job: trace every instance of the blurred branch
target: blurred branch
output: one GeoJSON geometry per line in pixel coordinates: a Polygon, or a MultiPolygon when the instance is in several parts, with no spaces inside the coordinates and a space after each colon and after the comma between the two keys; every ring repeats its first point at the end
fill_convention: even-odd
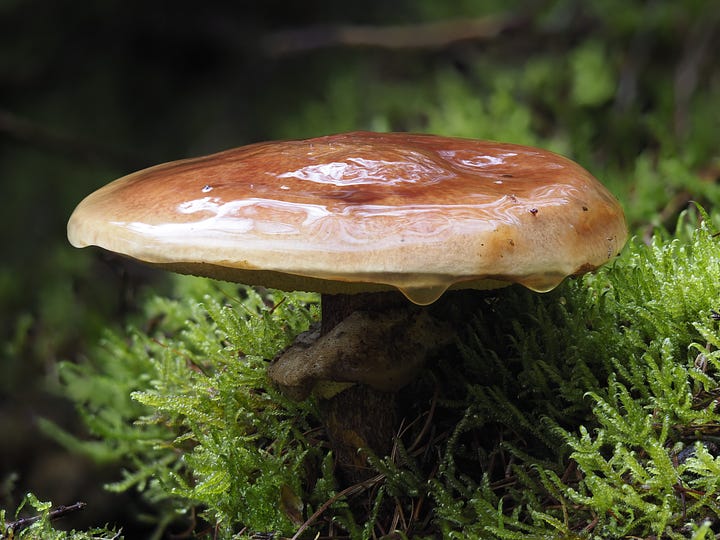
{"type": "Polygon", "coordinates": [[[675,133],[681,137],[687,136],[689,129],[689,111],[691,99],[697,87],[700,76],[701,68],[706,59],[710,57],[711,46],[715,37],[718,24],[718,13],[714,12],[705,17],[700,17],[690,29],[686,40],[684,53],[676,69],[674,80],[675,110],[674,120],[675,133]]]}
{"type": "Polygon", "coordinates": [[[5,135],[19,142],[54,151],[86,161],[92,161],[109,162],[120,167],[130,169],[144,167],[145,161],[140,156],[118,150],[89,140],[58,132],[8,111],[0,109],[0,135],[5,135]]]}
{"type": "Polygon", "coordinates": [[[264,50],[273,57],[299,53],[317,49],[338,46],[368,46],[393,49],[430,48],[441,48],[460,41],[481,41],[493,39],[505,31],[526,25],[532,19],[528,15],[516,16],[509,16],[502,14],[473,19],[463,19],[403,25],[383,26],[353,26],[347,25],[325,26],[314,26],[277,32],[267,35],[263,41],[264,50]]]}

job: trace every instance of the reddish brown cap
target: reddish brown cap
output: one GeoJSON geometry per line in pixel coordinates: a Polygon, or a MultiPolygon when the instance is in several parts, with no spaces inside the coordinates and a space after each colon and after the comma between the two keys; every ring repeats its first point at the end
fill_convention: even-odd
{"type": "Polygon", "coordinates": [[[96,191],[80,203],[68,222],[68,238],[75,247],[94,245],[176,271],[277,288],[337,293],[397,288],[419,305],[434,302],[447,288],[491,288],[514,282],[542,292],[553,288],[567,276],[592,270],[615,256],[625,243],[627,234],[623,212],[617,200],[584,169],[572,161],[545,150],[511,144],[415,134],[354,132],[306,140],[254,144],[204,157],[163,164],[126,176],[96,191]]]}

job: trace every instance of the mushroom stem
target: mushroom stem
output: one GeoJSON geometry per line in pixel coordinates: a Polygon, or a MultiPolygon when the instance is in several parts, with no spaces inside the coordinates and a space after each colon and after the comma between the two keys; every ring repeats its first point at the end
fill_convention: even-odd
{"type": "Polygon", "coordinates": [[[322,319],[321,324],[321,334],[325,334],[332,330],[335,326],[354,312],[358,311],[377,312],[384,312],[394,308],[408,307],[408,302],[402,294],[396,291],[353,294],[321,294],[322,319]]]}
{"type": "MultiPolygon", "coordinates": [[[[337,459],[339,472],[350,485],[361,482],[372,476],[375,472],[367,466],[367,449],[380,457],[390,453],[399,415],[396,392],[379,391],[365,384],[359,384],[346,389],[338,394],[327,399],[319,399],[319,406],[328,439],[337,459]]],[[[326,334],[355,312],[382,313],[392,309],[413,309],[398,291],[379,293],[321,295],[322,315],[321,334],[326,334]]],[[[403,362],[402,358],[397,358],[396,362],[403,362]]]]}
{"type": "Polygon", "coordinates": [[[323,298],[323,320],[320,328],[304,334],[271,364],[267,373],[291,398],[304,399],[312,393],[318,398],[324,427],[336,457],[340,474],[350,483],[362,481],[372,473],[367,466],[367,450],[382,457],[390,452],[399,414],[396,397],[397,392],[411,381],[432,352],[454,341],[454,332],[451,325],[432,316],[429,309],[409,304],[399,293],[370,293],[357,295],[335,295],[323,298]]]}
{"type": "Polygon", "coordinates": [[[368,451],[380,457],[390,454],[399,417],[396,392],[382,392],[365,385],[355,385],[328,399],[319,399],[321,416],[328,439],[336,458],[337,472],[342,482],[350,485],[365,481],[377,473],[368,466],[368,451]]]}

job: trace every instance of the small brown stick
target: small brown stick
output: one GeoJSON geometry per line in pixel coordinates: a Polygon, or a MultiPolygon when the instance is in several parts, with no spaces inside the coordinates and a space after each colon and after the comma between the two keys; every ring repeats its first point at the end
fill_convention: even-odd
{"type": "Polygon", "coordinates": [[[420,432],[412,444],[408,449],[408,452],[411,453],[418,447],[421,441],[429,429],[433,418],[437,402],[439,395],[439,387],[436,387],[433,396],[430,408],[424,425],[420,432]]]}
{"type": "Polygon", "coordinates": [[[595,515],[595,516],[592,521],[585,526],[582,530],[583,533],[590,533],[596,527],[599,522],[599,515],[595,515]]]}
{"type": "Polygon", "coordinates": [[[304,522],[290,540],[297,540],[304,531],[306,529],[311,525],[334,503],[343,497],[357,493],[358,493],[380,482],[385,478],[385,474],[380,474],[361,482],[350,486],[344,489],[329,499],[318,508],[313,515],[304,522]]]}
{"type": "Polygon", "coordinates": [[[401,503],[397,497],[395,497],[395,509],[392,523],[390,529],[392,531],[397,530],[398,524],[402,522],[402,529],[407,532],[407,524],[401,503]]]}
{"type": "MultiPolygon", "coordinates": [[[[15,521],[7,523],[4,531],[0,537],[4,537],[5,535],[15,533],[32,525],[40,520],[42,516],[30,516],[32,517],[21,518],[15,521]]],[[[50,520],[55,520],[77,511],[84,509],[88,504],[84,502],[77,502],[70,505],[62,505],[55,509],[50,511],[48,516],[50,520]]]]}

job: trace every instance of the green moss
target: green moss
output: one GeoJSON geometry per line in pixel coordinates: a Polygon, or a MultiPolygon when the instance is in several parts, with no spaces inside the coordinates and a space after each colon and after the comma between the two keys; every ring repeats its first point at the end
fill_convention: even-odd
{"type": "Polygon", "coordinates": [[[80,442],[47,423],[44,428],[70,447],[104,460],[121,460],[127,466],[123,479],[109,486],[110,490],[140,489],[150,501],[163,505],[168,512],[184,513],[192,507],[200,508],[204,517],[229,536],[242,523],[256,530],[290,531],[293,523],[280,502],[280,493],[304,495],[303,471],[308,455],[318,456],[308,441],[310,428],[307,418],[314,417],[312,403],[294,404],[270,388],[265,376],[266,359],[271,358],[316,316],[315,298],[267,293],[263,297],[251,289],[232,289],[232,295],[244,295],[243,301],[225,297],[224,286],[189,278],[182,280],[179,291],[192,297],[177,301],[157,297],[147,304],[148,331],[130,330],[130,339],[110,334],[88,362],[83,364],[64,363],[60,368],[66,391],[75,401],[94,441],[80,442]]]}
{"type": "Polygon", "coordinates": [[[615,538],[654,535],[672,538],[704,538],[719,517],[718,378],[720,337],[715,312],[720,294],[720,252],[714,230],[696,211],[685,214],[674,236],[658,233],[648,245],[634,239],[618,262],[590,276],[570,281],[546,296],[513,287],[485,297],[464,335],[459,355],[440,358],[405,392],[415,403],[409,410],[422,420],[434,406],[429,431],[411,417],[391,456],[372,460],[379,475],[370,491],[362,488],[337,498],[332,462],[319,443],[323,440],[312,403],[292,403],[274,390],[265,377],[265,364],[318,314],[314,297],[265,293],[187,278],[178,281],[183,300],[153,299],[147,304],[147,330],[132,330],[130,339],[112,334],[85,365],[64,364],[62,372],[68,394],[75,399],[95,441],[85,442],[63,439],[100,457],[125,460],[126,474],[111,489],[137,489],[176,519],[194,508],[225,539],[244,531],[292,533],[319,507],[324,518],[309,526],[308,536],[326,531],[329,521],[355,538],[366,538],[385,527],[393,514],[407,516],[395,525],[405,534],[421,536],[440,530],[445,537],[522,538],[562,537],[615,538]],[[367,515],[356,507],[358,492],[364,493],[367,515]]]}
{"type": "MultiPolygon", "coordinates": [[[[581,534],[596,538],[620,538],[629,535],[687,537],[695,525],[702,532],[704,519],[718,519],[716,475],[711,469],[718,464],[715,430],[720,414],[713,399],[717,392],[716,347],[718,331],[713,310],[720,295],[720,252],[714,232],[705,221],[698,229],[688,233],[685,221],[677,239],[657,235],[649,246],[635,240],[614,266],[582,280],[569,283],[551,297],[510,299],[525,312],[509,311],[515,321],[504,336],[483,315],[475,326],[476,343],[485,343],[466,350],[466,361],[488,367],[493,376],[468,387],[467,399],[455,405],[467,411],[464,419],[473,418],[468,433],[492,422],[497,431],[496,454],[505,460],[498,471],[486,466],[482,476],[472,477],[455,465],[458,455],[469,456],[467,447],[449,445],[441,475],[434,485],[444,530],[505,538],[581,534]],[[456,526],[458,511],[448,502],[454,495],[473,509],[472,519],[456,526]],[[488,490],[487,486],[501,485],[504,478],[507,488],[488,490]]],[[[509,314],[503,305],[491,318],[509,314]]]]}

